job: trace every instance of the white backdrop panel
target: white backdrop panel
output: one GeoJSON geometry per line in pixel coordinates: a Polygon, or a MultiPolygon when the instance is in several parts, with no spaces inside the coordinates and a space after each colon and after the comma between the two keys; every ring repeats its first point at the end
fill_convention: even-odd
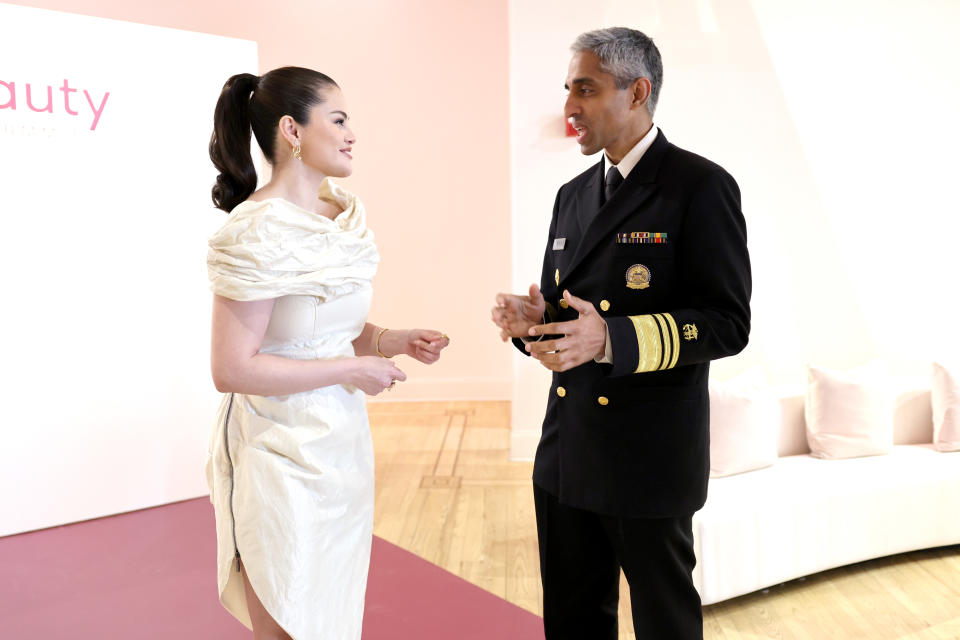
{"type": "Polygon", "coordinates": [[[209,202],[215,172],[207,156],[213,108],[224,80],[231,74],[258,69],[255,42],[0,4],[0,161],[0,210],[5,242],[0,255],[5,303],[0,325],[5,341],[2,370],[3,415],[0,454],[0,536],[203,495],[206,491],[202,469],[218,396],[210,381],[208,360],[210,299],[205,268],[206,238],[224,219],[209,202]]]}

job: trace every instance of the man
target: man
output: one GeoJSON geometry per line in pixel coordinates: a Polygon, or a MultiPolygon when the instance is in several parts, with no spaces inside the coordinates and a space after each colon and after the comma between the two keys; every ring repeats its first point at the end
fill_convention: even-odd
{"type": "Polygon", "coordinates": [[[738,353],[746,346],[749,330],[750,268],[738,187],[732,177],[716,164],[670,144],[652,120],[662,81],[660,53],[648,36],[631,29],[613,28],[583,33],[574,44],[567,78],[565,111],[585,156],[605,151],[601,161],[560,188],[555,201],[540,286],[532,285],[527,296],[498,294],[492,316],[502,333],[555,373],[533,472],[547,639],[616,639],[619,572],[622,567],[630,587],[636,637],[653,640],[702,638],[702,609],[691,578],[695,562],[691,515],[705,503],[709,468],[708,361],[738,353]]]}

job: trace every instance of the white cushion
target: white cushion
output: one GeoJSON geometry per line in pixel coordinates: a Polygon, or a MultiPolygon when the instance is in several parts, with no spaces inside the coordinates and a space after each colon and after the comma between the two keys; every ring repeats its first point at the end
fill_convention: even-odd
{"type": "Polygon", "coordinates": [[[772,466],[777,460],[778,433],[781,419],[779,405],[766,386],[762,370],[755,369],[724,383],[710,385],[710,445],[711,477],[722,477],[772,466]]]}
{"type": "Polygon", "coordinates": [[[809,366],[805,413],[807,442],[813,457],[834,459],[886,454],[893,449],[895,395],[876,365],[869,365],[850,372],[840,372],[809,366]]]}
{"type": "Polygon", "coordinates": [[[841,461],[816,459],[804,454],[782,458],[772,467],[751,473],[711,480],[706,505],[694,517],[694,537],[698,561],[693,574],[705,605],[831,568],[912,550],[960,543],[960,466],[953,460],[954,454],[938,453],[931,444],[895,446],[890,455],[857,458],[841,461]]]}
{"type": "Polygon", "coordinates": [[[960,369],[949,368],[939,363],[934,363],[931,398],[933,410],[934,444],[938,451],[960,451],[960,374],[960,369]]]}

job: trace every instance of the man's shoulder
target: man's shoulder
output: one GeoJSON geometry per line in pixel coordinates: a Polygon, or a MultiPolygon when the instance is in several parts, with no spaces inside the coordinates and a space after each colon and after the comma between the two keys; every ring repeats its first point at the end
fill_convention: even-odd
{"type": "Polygon", "coordinates": [[[685,180],[691,180],[706,179],[711,176],[726,177],[732,177],[721,165],[705,157],[670,143],[664,155],[661,170],[670,175],[679,175],[685,180]]]}

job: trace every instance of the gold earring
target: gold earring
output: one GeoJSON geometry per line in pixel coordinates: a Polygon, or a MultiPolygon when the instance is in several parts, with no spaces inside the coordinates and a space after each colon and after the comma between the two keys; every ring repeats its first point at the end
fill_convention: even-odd
{"type": "Polygon", "coordinates": [[[301,146],[302,145],[298,144],[292,149],[293,157],[298,160],[302,160],[301,150],[301,146]]]}

